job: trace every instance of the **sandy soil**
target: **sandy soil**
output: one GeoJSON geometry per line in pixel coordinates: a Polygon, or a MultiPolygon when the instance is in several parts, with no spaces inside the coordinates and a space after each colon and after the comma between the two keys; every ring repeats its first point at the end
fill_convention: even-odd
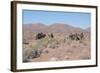
{"type": "Polygon", "coordinates": [[[24,42],[23,45],[23,62],[34,62],[49,61],[56,61],[71,60],[84,60],[91,59],[91,51],[90,53],[91,49],[90,40],[90,36],[89,34],[85,34],[85,37],[81,40],[77,40],[79,41],[68,39],[68,34],[55,33],[54,36],[54,38],[51,38],[47,36],[47,37],[37,40],[35,39],[35,35],[33,35],[33,39],[29,41],[29,42],[25,44],[24,42]],[[37,53],[33,52],[35,51],[39,52],[37,53]]]}

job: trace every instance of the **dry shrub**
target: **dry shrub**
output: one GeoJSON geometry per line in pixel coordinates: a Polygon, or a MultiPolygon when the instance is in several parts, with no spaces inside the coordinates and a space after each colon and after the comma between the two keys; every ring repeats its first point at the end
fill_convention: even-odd
{"type": "Polygon", "coordinates": [[[86,46],[87,46],[87,43],[84,42],[83,45],[86,46]]]}
{"type": "Polygon", "coordinates": [[[78,46],[74,45],[71,47],[75,48],[78,46]]]}
{"type": "Polygon", "coordinates": [[[47,50],[44,52],[48,54],[50,52],[47,50]]]}
{"type": "Polygon", "coordinates": [[[90,59],[90,57],[88,56],[80,56],[82,57],[80,58],[85,60],[86,59],[90,59]]]}
{"type": "Polygon", "coordinates": [[[79,40],[79,43],[83,43],[82,39],[80,42],[79,40]]]}
{"type": "Polygon", "coordinates": [[[71,43],[69,42],[66,43],[69,45],[71,45],[71,43]]]}

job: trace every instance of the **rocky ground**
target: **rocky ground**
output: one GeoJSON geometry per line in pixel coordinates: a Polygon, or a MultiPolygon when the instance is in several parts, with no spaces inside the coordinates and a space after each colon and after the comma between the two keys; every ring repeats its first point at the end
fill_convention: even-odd
{"type": "Polygon", "coordinates": [[[72,40],[68,38],[69,34],[65,33],[54,33],[53,32],[54,36],[55,37],[51,38],[47,36],[41,39],[36,40],[35,38],[36,34],[32,35],[33,37],[30,41],[26,42],[23,43],[23,62],[34,62],[49,61],[56,61],[71,60],[83,60],[90,59],[91,57],[90,53],[91,54],[90,50],[91,51],[90,39],[90,35],[89,33],[85,34],[84,33],[84,38],[80,40],[72,40]]]}

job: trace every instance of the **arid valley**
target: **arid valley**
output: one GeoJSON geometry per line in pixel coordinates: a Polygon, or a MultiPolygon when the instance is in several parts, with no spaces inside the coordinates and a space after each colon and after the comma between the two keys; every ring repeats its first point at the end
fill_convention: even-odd
{"type": "Polygon", "coordinates": [[[90,27],[85,29],[80,28],[72,26],[67,24],[59,23],[55,23],[51,25],[47,25],[40,23],[34,23],[32,24],[27,24],[29,25],[25,24],[23,26],[23,62],[27,63],[28,62],[37,62],[54,61],[75,60],[84,60],[91,59],[91,43],[90,45],[91,40],[91,36],[90,27]]]}

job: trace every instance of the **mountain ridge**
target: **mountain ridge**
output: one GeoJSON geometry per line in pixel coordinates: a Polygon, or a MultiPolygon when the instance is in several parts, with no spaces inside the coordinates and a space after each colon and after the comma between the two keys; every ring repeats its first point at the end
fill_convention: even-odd
{"type": "Polygon", "coordinates": [[[25,30],[35,32],[64,32],[62,33],[68,32],[66,33],[71,32],[82,32],[83,31],[84,32],[86,30],[78,27],[75,27],[68,24],[60,23],[55,23],[50,25],[46,25],[41,23],[34,23],[32,24],[23,24],[23,30],[25,30]]]}

